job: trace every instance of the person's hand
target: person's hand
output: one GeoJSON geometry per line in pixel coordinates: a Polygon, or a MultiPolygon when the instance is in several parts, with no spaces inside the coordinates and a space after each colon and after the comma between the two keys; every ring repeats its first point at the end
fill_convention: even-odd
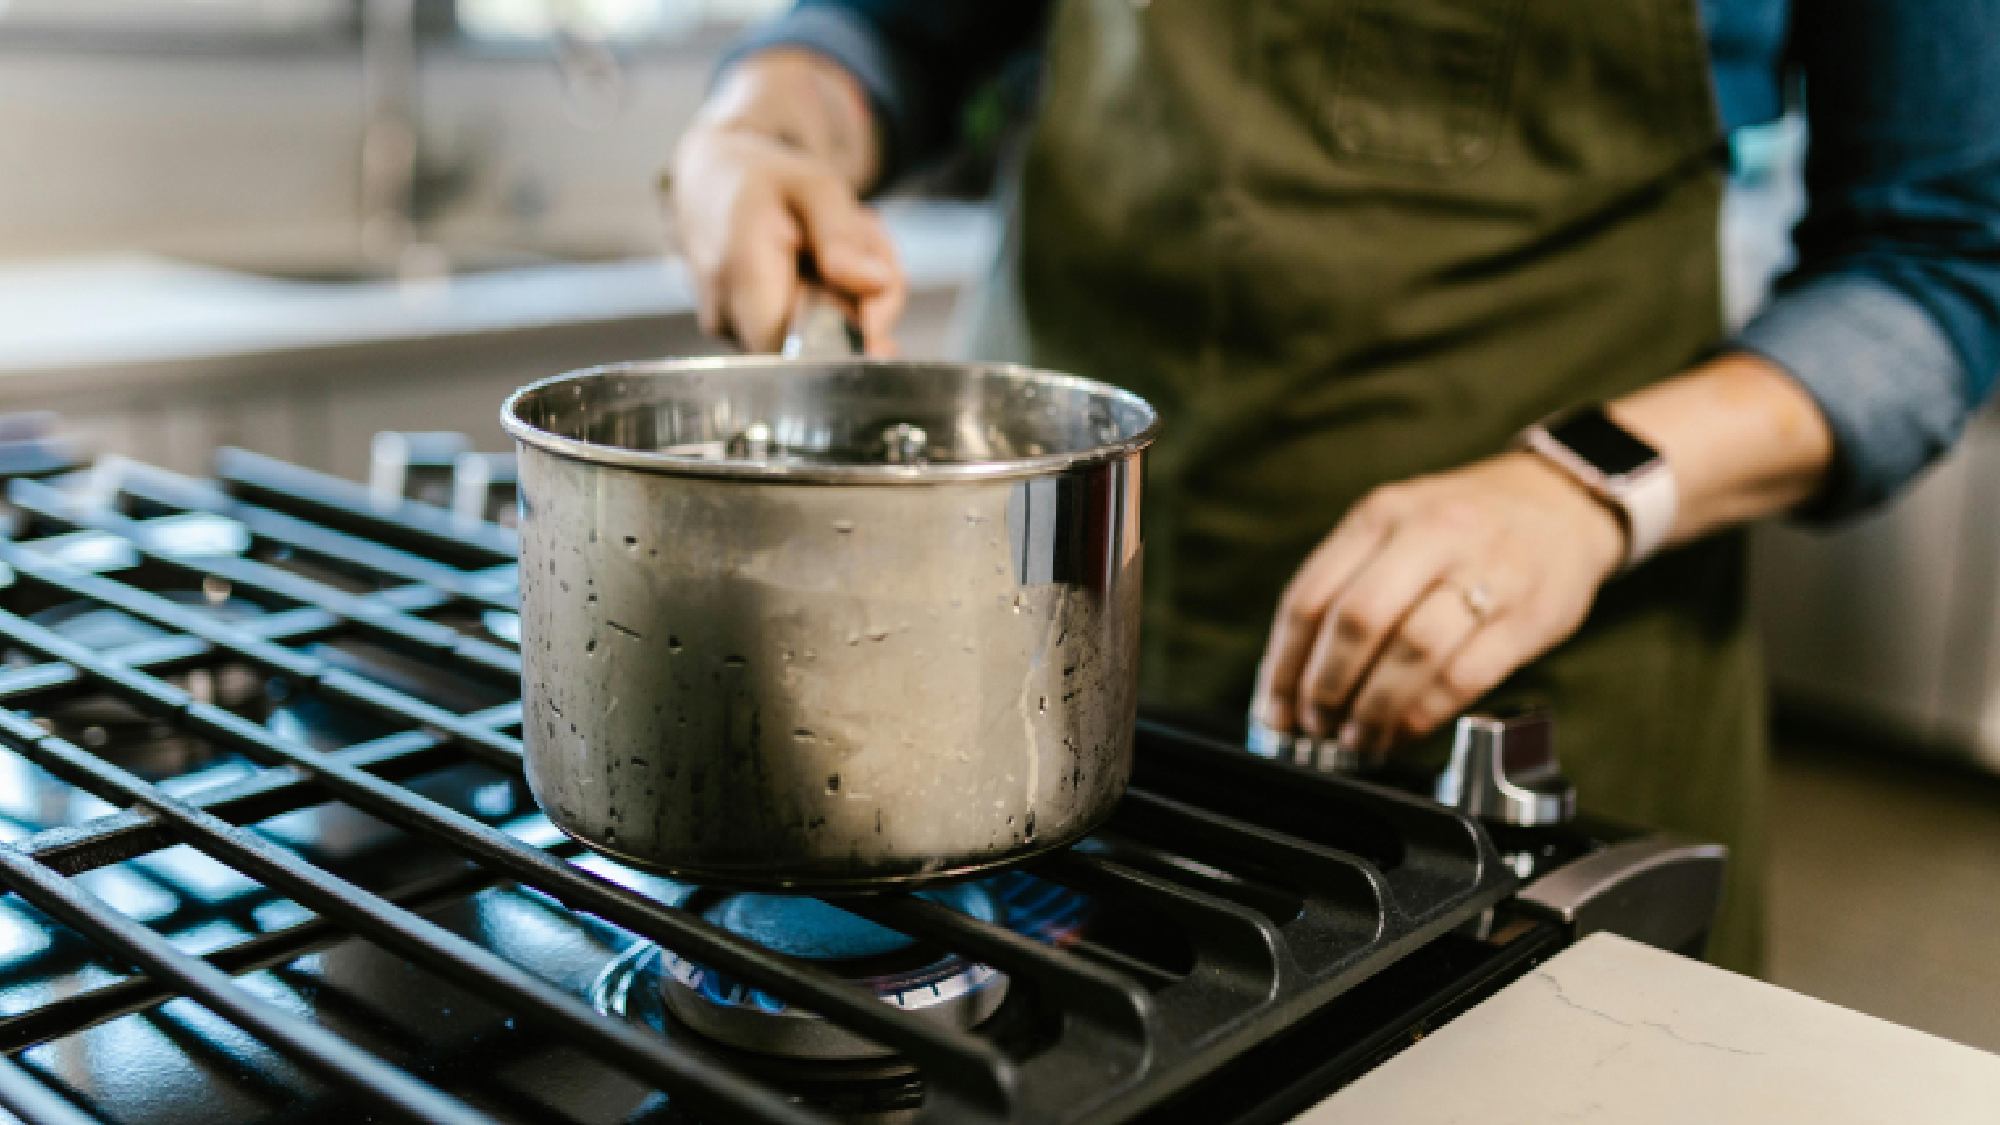
{"type": "Polygon", "coordinates": [[[1578,484],[1531,454],[1516,451],[1456,470],[1377,489],[1354,508],[1301,566],[1283,596],[1261,665],[1253,711],[1258,721],[1280,732],[1301,731],[1318,739],[1333,735],[1348,749],[1372,753],[1427,734],[1463,711],[1514,671],[1572,634],[1622,558],[1626,536],[1617,515],[1578,484]]]}
{"type": "Polygon", "coordinates": [[[752,58],[733,68],[677,147],[669,169],[668,203],[674,229],[698,290],[700,325],[708,333],[733,339],[748,351],[775,351],[797,300],[802,269],[808,269],[855,314],[870,355],[893,352],[892,332],[906,297],[905,279],[882,221],[857,195],[856,180],[872,173],[872,156],[858,157],[857,132],[873,141],[865,100],[846,74],[819,58],[781,52],[752,58]]]}

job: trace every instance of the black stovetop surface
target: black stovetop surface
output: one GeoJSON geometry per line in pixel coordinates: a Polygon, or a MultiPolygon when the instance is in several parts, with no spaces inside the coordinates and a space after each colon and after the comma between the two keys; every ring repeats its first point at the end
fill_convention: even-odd
{"type": "Polygon", "coordinates": [[[875,899],[866,912],[923,942],[999,967],[1012,981],[1000,1013],[975,1033],[939,1031],[678,910],[692,889],[580,852],[539,817],[520,779],[511,531],[412,502],[378,508],[361,487],[242,452],[224,451],[213,482],[119,461],[67,477],[12,482],[15,535],[0,545],[9,581],[0,591],[0,836],[0,1011],[0,1102],[29,1120],[200,1122],[397,1119],[611,1122],[819,1119],[800,1093],[863,1120],[1273,1120],[1306,1104],[1495,985],[1557,940],[1551,927],[1490,912],[1516,884],[1485,832],[1459,814],[1395,791],[1278,766],[1170,725],[1141,722],[1134,789],[1102,831],[1011,876],[1068,888],[1088,904],[1080,924],[1031,939],[901,895],[875,899]],[[680,1029],[617,1024],[583,1005],[607,964],[647,936],[699,956],[758,988],[894,1043],[919,1073],[872,1085],[740,1056],[680,1029]]]}

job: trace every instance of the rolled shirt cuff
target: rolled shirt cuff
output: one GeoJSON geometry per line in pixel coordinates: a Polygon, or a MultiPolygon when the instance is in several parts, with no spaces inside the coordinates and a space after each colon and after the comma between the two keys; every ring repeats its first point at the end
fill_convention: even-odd
{"type": "Polygon", "coordinates": [[[1836,441],[1836,464],[1823,491],[1796,514],[1807,522],[1829,522],[1866,510],[1893,495],[1949,447],[1964,426],[1969,410],[1963,365],[1954,347],[1929,312],[1903,292],[1867,274],[1824,275],[1783,291],[1735,337],[1734,345],[1778,364],[1803,386],[1824,414],[1836,441]]]}
{"type": "Polygon", "coordinates": [[[865,91],[878,123],[883,148],[881,184],[886,184],[921,143],[927,123],[907,64],[865,19],[843,8],[802,5],[754,28],[725,54],[715,73],[752,54],[780,47],[798,48],[823,55],[853,75],[865,91]]]}

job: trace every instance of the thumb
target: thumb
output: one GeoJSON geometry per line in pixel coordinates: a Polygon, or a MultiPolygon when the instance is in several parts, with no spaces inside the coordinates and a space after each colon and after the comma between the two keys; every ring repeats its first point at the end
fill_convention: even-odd
{"type": "Polygon", "coordinates": [[[831,177],[817,177],[799,184],[794,194],[795,207],[804,233],[804,243],[822,282],[836,291],[852,297],[872,296],[896,285],[901,278],[885,240],[875,237],[876,227],[866,209],[845,184],[831,177]]]}

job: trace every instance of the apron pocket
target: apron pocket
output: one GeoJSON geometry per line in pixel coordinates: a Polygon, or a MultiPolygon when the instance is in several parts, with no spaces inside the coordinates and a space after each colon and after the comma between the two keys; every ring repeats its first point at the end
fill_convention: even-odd
{"type": "Polygon", "coordinates": [[[1360,0],[1348,11],[1334,69],[1335,79],[1324,119],[1332,149],[1340,155],[1450,170],[1472,167],[1492,155],[1500,131],[1523,0],[1360,0]]]}

